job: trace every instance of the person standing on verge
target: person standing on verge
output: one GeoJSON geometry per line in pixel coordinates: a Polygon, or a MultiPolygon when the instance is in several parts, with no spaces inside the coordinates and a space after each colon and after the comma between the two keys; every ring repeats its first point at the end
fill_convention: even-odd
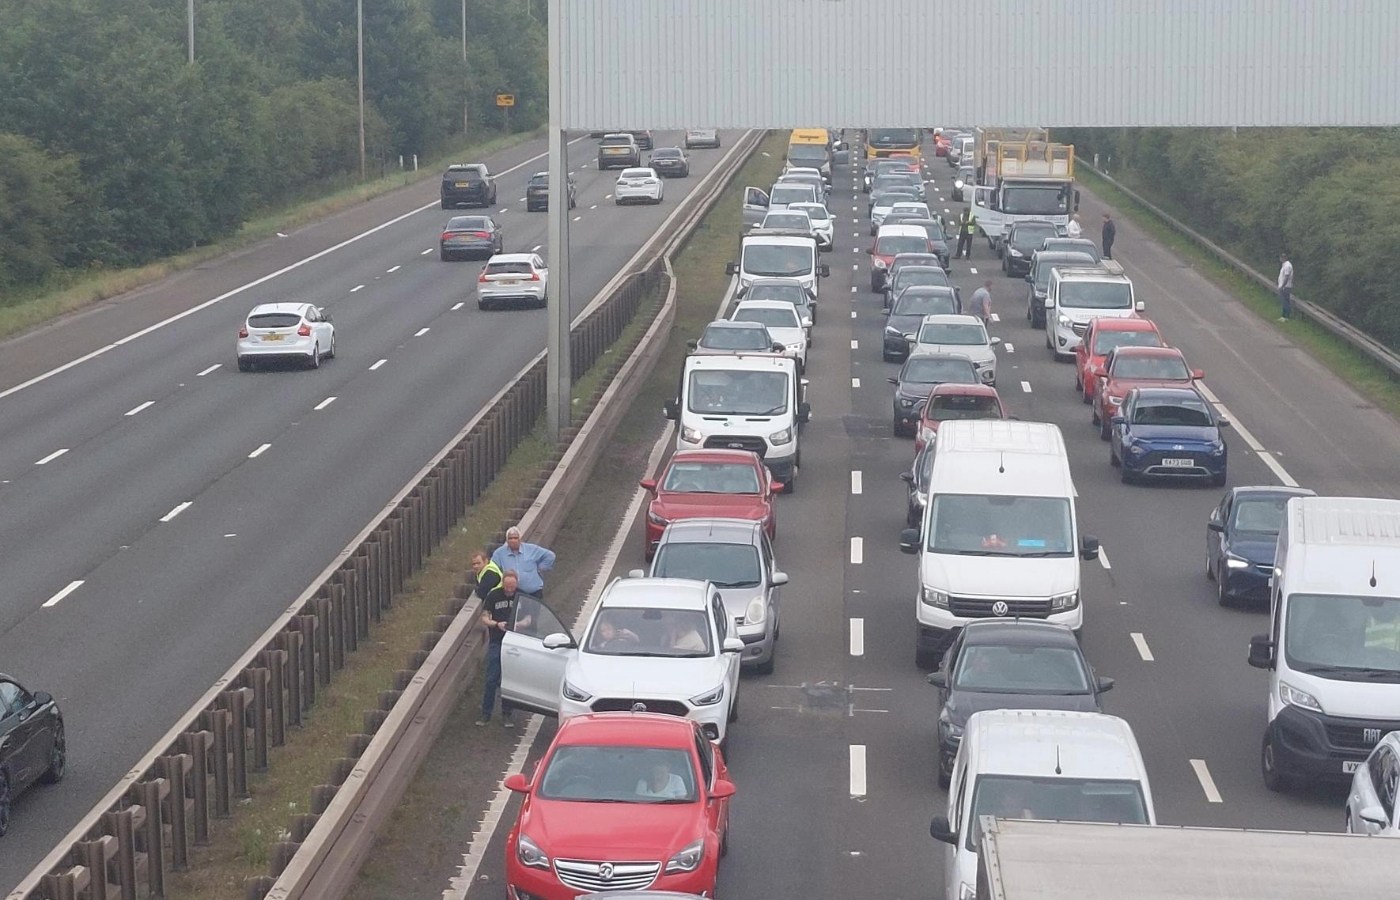
{"type": "Polygon", "coordinates": [[[543,574],[551,570],[556,560],[554,552],[536,544],[523,542],[521,528],[513,526],[506,531],[506,543],[492,554],[492,559],[502,570],[513,569],[518,575],[520,590],[540,599],[544,597],[543,574]]]}
{"type": "MultiPolygon", "coordinates": [[[[480,620],[488,633],[488,644],[483,688],[481,717],[476,722],[476,726],[485,726],[490,722],[501,683],[501,657],[504,634],[514,627],[529,626],[529,617],[519,617],[512,626],[518,595],[518,575],[512,570],[506,570],[502,576],[500,585],[492,590],[486,599],[480,620]]],[[[503,698],[501,702],[503,727],[513,728],[512,708],[503,698]]]]}
{"type": "Polygon", "coordinates": [[[954,258],[970,258],[970,254],[973,236],[976,228],[976,217],[971,212],[970,207],[965,207],[958,221],[958,237],[954,258]]]}
{"type": "Polygon", "coordinates": [[[1280,322],[1286,322],[1291,318],[1292,310],[1292,297],[1294,270],[1287,253],[1280,253],[1280,268],[1277,283],[1277,291],[1281,309],[1280,322]]]}
{"type": "Polygon", "coordinates": [[[982,287],[978,288],[971,297],[969,313],[981,319],[985,326],[991,323],[991,293],[992,281],[987,279],[982,287]]]}
{"type": "Polygon", "coordinates": [[[1072,216],[1066,227],[1066,237],[1077,239],[1082,236],[1082,229],[1079,219],[1079,214],[1075,212],[1072,216]]]}
{"type": "Polygon", "coordinates": [[[1116,226],[1109,213],[1105,212],[1103,215],[1102,238],[1102,254],[1105,259],[1113,259],[1112,250],[1116,235],[1116,226]]]}
{"type": "Polygon", "coordinates": [[[473,552],[470,563],[473,575],[474,591],[479,600],[485,601],[492,590],[501,585],[502,575],[502,570],[490,557],[486,550],[482,549],[473,552]]]}

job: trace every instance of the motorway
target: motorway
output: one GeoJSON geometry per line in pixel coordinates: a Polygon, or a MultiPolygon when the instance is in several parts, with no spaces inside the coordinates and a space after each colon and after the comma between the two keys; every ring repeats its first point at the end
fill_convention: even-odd
{"type": "MultiPolygon", "coordinates": [[[[776,561],[793,579],[784,590],[782,635],[775,674],[742,681],[741,720],[732,728],[727,757],[737,786],[730,853],[721,867],[720,896],[925,898],[942,894],[944,847],[928,837],[929,818],[947,810],[935,773],[936,695],[913,662],[917,561],[898,550],[913,440],[891,437],[890,377],[898,365],[881,361],[881,300],[868,290],[866,205],[851,168],[838,168],[830,208],[841,217],[808,372],[813,419],[806,431],[800,491],[783,499],[776,561]]],[[[1265,722],[1266,674],[1246,665],[1249,636],[1268,630],[1266,610],[1221,608],[1203,574],[1206,517],[1222,491],[1208,487],[1122,485],[1075,391],[1072,365],[1051,361],[1043,337],[1025,319],[1025,283],[1006,278],[985,242],[978,240],[971,261],[954,261],[954,278],[965,296],[990,277],[1001,349],[998,389],[1013,416],[1059,424],[1065,436],[1077,489],[1082,532],[1102,538],[1103,557],[1083,564],[1086,655],[1099,673],[1117,680],[1104,706],[1132,724],[1146,761],[1160,823],[1334,831],[1342,828],[1343,786],[1279,795],[1265,789],[1259,773],[1260,740],[1265,722]]],[[[1117,255],[1165,337],[1206,373],[1205,388],[1231,421],[1229,485],[1299,483],[1321,493],[1400,497],[1400,427],[1289,341],[1286,331],[1259,319],[1127,221],[1118,221],[1117,255]]],[[[488,827],[470,848],[471,900],[497,900],[502,894],[504,832],[515,814],[513,802],[494,833],[488,827]]],[[[641,564],[641,521],[621,522],[621,556],[602,560],[618,576],[641,564]]],[[[949,193],[953,169],[929,156],[930,205],[956,215],[949,193]]],[[[1105,207],[1085,190],[1081,215],[1094,237],[1105,207]]],[[[554,731],[547,723],[516,755],[536,760],[554,731]]]]}
{"type": "MultiPolygon", "coordinates": [[[[0,584],[0,669],[58,698],[67,719],[70,770],[63,786],[31,792],[18,803],[0,863],[0,888],[7,892],[173,724],[446,442],[545,345],[545,310],[481,312],[475,302],[476,263],[438,261],[438,232],[451,214],[437,203],[438,179],[431,178],[285,236],[189,271],[0,345],[0,584]],[[235,334],[254,303],[296,299],[330,309],[338,331],[337,357],[318,370],[239,373],[234,365],[235,334]]],[[[618,272],[740,136],[726,131],[723,150],[694,150],[690,179],[670,181],[660,206],[619,208],[611,202],[616,173],[597,171],[595,142],[584,137],[571,142],[569,164],[580,189],[572,221],[572,308],[575,314],[618,272]]],[[[542,250],[548,215],[525,213],[524,183],[547,165],[542,139],[485,160],[499,176],[497,217],[504,227],[508,251],[542,250]]],[[[657,146],[676,145],[680,134],[657,133],[657,146]]]]}

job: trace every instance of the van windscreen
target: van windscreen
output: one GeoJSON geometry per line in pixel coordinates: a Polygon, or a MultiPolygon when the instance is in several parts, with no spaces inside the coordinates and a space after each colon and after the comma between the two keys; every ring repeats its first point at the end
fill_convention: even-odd
{"type": "Polygon", "coordinates": [[[958,555],[1030,558],[1035,557],[1068,557],[1073,555],[1073,528],[1069,499],[1062,497],[1041,497],[953,494],[944,493],[934,495],[927,546],[928,552],[958,555]]]}
{"type": "Polygon", "coordinates": [[[991,816],[1002,819],[1029,819],[1053,821],[1111,823],[1150,825],[1141,784],[1137,781],[1056,777],[1038,777],[986,774],[978,777],[974,789],[971,813],[967,820],[974,826],[967,829],[966,848],[976,853],[980,840],[980,816],[991,816]]]}
{"type": "Polygon", "coordinates": [[[775,416],[787,413],[790,375],[782,371],[702,370],[690,372],[687,388],[687,406],[689,411],[702,415],[775,416]]]}
{"type": "Polygon", "coordinates": [[[768,244],[755,242],[746,245],[743,252],[742,265],[743,271],[750,276],[773,277],[800,277],[812,274],[815,260],[815,242],[809,246],[797,244],[768,244]]]}

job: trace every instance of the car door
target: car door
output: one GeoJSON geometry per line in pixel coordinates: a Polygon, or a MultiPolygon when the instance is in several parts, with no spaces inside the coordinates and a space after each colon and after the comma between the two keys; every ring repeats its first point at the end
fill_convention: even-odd
{"type": "Polygon", "coordinates": [[[12,798],[25,788],[37,776],[36,763],[37,728],[41,724],[38,717],[32,715],[31,698],[18,684],[10,681],[0,681],[0,768],[8,769],[10,777],[10,790],[12,798]]]}
{"type": "Polygon", "coordinates": [[[768,193],[756,187],[748,186],[745,189],[743,208],[743,221],[745,226],[750,228],[758,226],[769,209],[770,201],[768,193]]]}
{"type": "Polygon", "coordinates": [[[944,684],[938,688],[938,707],[940,712],[948,701],[953,681],[953,675],[964,644],[961,631],[958,636],[946,651],[940,664],[941,673],[943,677],[944,684]]]}
{"type": "Polygon", "coordinates": [[[573,636],[556,614],[542,602],[528,595],[519,594],[511,627],[503,636],[501,654],[501,698],[524,708],[548,715],[558,715],[561,688],[567,663],[578,652],[577,645],[552,650],[544,646],[544,638],[555,633],[573,636]]]}
{"type": "Polygon", "coordinates": [[[334,329],[330,315],[326,310],[319,308],[313,308],[307,317],[312,323],[313,330],[324,354],[332,345],[334,329]]]}
{"type": "Polygon", "coordinates": [[[722,761],[721,752],[706,738],[697,725],[693,730],[696,751],[700,765],[700,776],[703,781],[702,795],[707,799],[705,811],[708,829],[714,832],[717,838],[722,840],[728,828],[729,814],[729,798],[717,799],[709,799],[710,794],[718,780],[727,779],[727,772],[722,761]]]}
{"type": "Polygon", "coordinates": [[[763,575],[768,585],[767,591],[768,599],[768,616],[770,620],[776,620],[781,600],[782,586],[772,584],[774,573],[781,571],[776,562],[772,545],[766,533],[761,531],[761,550],[763,570],[763,575]]]}
{"type": "Polygon", "coordinates": [[[717,638],[715,649],[722,659],[725,666],[725,680],[731,707],[737,702],[737,695],[742,653],[724,653],[722,648],[725,640],[731,636],[730,620],[726,611],[720,594],[716,592],[711,595],[710,613],[717,638]]]}
{"type": "Polygon", "coordinates": [[[1208,556],[1207,564],[1213,572],[1222,557],[1226,543],[1224,529],[1228,526],[1231,510],[1232,493],[1227,492],[1210,515],[1209,521],[1212,526],[1218,526],[1220,530],[1209,528],[1207,532],[1208,556]]]}

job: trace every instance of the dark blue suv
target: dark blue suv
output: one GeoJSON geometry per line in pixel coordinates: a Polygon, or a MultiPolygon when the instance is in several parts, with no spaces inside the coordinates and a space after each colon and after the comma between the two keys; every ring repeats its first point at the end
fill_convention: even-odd
{"type": "Polygon", "coordinates": [[[1110,418],[1110,463],[1120,468],[1123,483],[1149,477],[1205,479],[1218,486],[1225,485],[1227,469],[1227,447],[1221,431],[1229,422],[1217,416],[1213,408],[1194,387],[1136,388],[1128,392],[1117,414],[1110,418]]]}

